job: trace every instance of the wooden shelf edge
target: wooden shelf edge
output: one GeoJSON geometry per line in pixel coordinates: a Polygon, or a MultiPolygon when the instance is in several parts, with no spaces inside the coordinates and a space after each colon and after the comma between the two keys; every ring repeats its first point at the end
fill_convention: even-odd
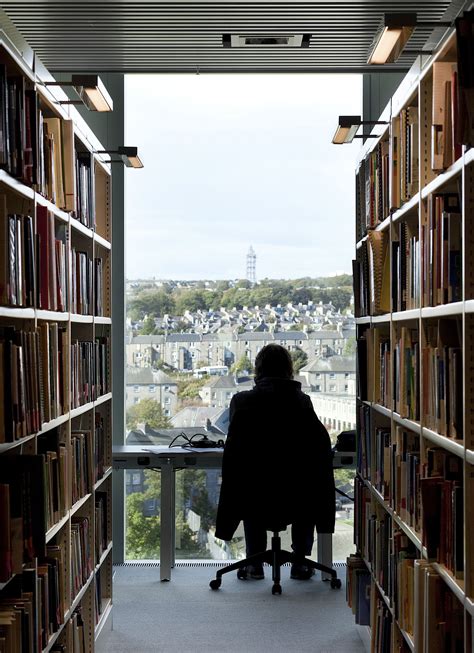
{"type": "Polygon", "coordinates": [[[103,476],[95,482],[94,487],[94,491],[98,490],[103,483],[111,476],[113,470],[112,465],[105,470],[103,476]]]}
{"type": "Polygon", "coordinates": [[[108,544],[106,549],[102,553],[98,563],[95,566],[95,567],[94,571],[97,572],[101,567],[103,563],[112,550],[113,546],[113,542],[111,540],[108,544]]]}
{"type": "Polygon", "coordinates": [[[72,517],[75,513],[79,511],[82,506],[89,500],[92,495],[92,493],[88,493],[80,499],[74,503],[69,512],[70,516],[72,517]]]}
{"type": "Polygon", "coordinates": [[[35,308],[12,307],[6,306],[0,306],[0,317],[4,317],[22,319],[35,319],[35,308]]]}
{"type": "Polygon", "coordinates": [[[71,216],[70,219],[70,224],[73,229],[92,240],[94,236],[94,231],[80,222],[79,220],[71,216]]]}
{"type": "Polygon", "coordinates": [[[98,406],[112,399],[112,393],[105,393],[107,394],[101,396],[95,400],[94,405],[97,406],[98,406]]]}
{"type": "Polygon", "coordinates": [[[7,442],[0,444],[0,453],[4,453],[8,451],[24,444],[32,440],[36,437],[36,434],[32,434],[19,439],[12,442],[7,442]]]}
{"type": "Polygon", "coordinates": [[[420,193],[418,192],[400,207],[395,210],[392,214],[392,222],[395,223],[406,217],[408,213],[418,208],[419,203],[420,199],[420,193]]]}
{"type": "Polygon", "coordinates": [[[94,402],[90,402],[88,403],[83,405],[72,409],[71,410],[69,414],[71,418],[72,419],[83,414],[83,413],[87,412],[93,408],[94,404],[94,402]]]}
{"type": "Polygon", "coordinates": [[[68,522],[69,518],[69,512],[64,516],[46,532],[45,536],[45,540],[47,544],[68,522]]]}
{"type": "Polygon", "coordinates": [[[94,242],[104,249],[110,250],[112,249],[112,245],[110,241],[96,233],[94,235],[94,242]]]}
{"type": "Polygon", "coordinates": [[[431,564],[433,568],[442,578],[451,591],[452,591],[460,602],[464,605],[466,597],[463,585],[464,585],[464,581],[460,581],[457,579],[455,579],[451,571],[446,568],[442,563],[433,562],[429,564],[431,564]]]}
{"type": "Polygon", "coordinates": [[[422,433],[423,437],[452,453],[464,459],[464,453],[465,451],[463,443],[459,443],[461,442],[440,434],[426,427],[422,427],[422,433]]]}

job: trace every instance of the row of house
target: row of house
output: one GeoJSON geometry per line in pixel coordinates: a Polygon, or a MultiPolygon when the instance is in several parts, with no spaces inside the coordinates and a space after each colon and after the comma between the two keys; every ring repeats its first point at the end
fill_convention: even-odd
{"type": "Polygon", "coordinates": [[[201,334],[197,333],[182,333],[163,335],[149,335],[129,336],[126,346],[127,365],[137,367],[154,367],[158,363],[163,363],[180,371],[190,371],[203,365],[218,366],[224,365],[230,367],[243,356],[247,356],[253,366],[257,353],[268,343],[277,343],[291,351],[299,348],[305,352],[310,360],[319,357],[326,357],[343,354],[346,341],[356,333],[351,329],[336,329],[332,330],[326,329],[308,333],[301,331],[269,332],[247,332],[242,334],[226,333],[201,334]]]}

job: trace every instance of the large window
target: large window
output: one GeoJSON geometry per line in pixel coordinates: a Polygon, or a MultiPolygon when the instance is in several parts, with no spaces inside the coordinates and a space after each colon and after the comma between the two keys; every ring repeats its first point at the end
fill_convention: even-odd
{"type": "MultiPolygon", "coordinates": [[[[126,357],[126,443],[167,444],[182,431],[188,438],[199,431],[226,440],[231,396],[251,387],[255,356],[266,343],[275,341],[289,348],[304,391],[308,394],[334,442],[341,425],[355,426],[355,400],[352,385],[344,385],[343,393],[327,381],[342,371],[347,379],[356,370],[353,350],[346,346],[354,335],[351,265],[353,254],[353,196],[346,191],[352,184],[357,145],[337,147],[330,144],[339,113],[361,114],[361,76],[287,75],[201,75],[127,76],[126,81],[126,143],[137,145],[146,167],[140,172],[126,171],[126,288],[127,334],[126,357]],[[322,338],[339,346],[321,347],[322,338]],[[328,339],[327,331],[335,331],[337,338],[328,339]]],[[[215,515],[220,485],[220,470],[183,470],[176,474],[176,558],[232,558],[244,555],[243,532],[239,529],[232,544],[214,539],[215,515]]],[[[130,470],[126,475],[126,554],[128,558],[158,558],[160,549],[161,474],[152,470],[130,470]]],[[[352,506],[348,500],[338,495],[334,558],[343,560],[352,549],[352,506]]],[[[353,473],[345,470],[337,472],[337,484],[348,494],[352,493],[353,473]]]]}

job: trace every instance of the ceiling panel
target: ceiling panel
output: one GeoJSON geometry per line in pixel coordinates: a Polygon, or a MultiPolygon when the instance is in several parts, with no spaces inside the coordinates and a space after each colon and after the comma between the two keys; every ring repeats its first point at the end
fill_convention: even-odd
{"type": "MultiPolygon", "coordinates": [[[[36,0],[32,1],[2,0],[2,8],[48,69],[56,71],[130,72],[241,72],[274,71],[315,72],[333,71],[374,72],[374,68],[366,65],[369,48],[385,11],[418,11],[418,21],[431,23],[453,18],[464,3],[460,0],[362,0],[295,2],[220,1],[202,2],[158,2],[150,0],[36,0]],[[312,34],[309,48],[257,46],[242,48],[223,48],[222,34],[271,35],[312,34]]],[[[407,47],[413,51],[432,47],[445,30],[420,27],[416,29],[407,47]]],[[[403,70],[410,66],[416,54],[404,54],[395,65],[383,66],[383,70],[403,70]]]]}

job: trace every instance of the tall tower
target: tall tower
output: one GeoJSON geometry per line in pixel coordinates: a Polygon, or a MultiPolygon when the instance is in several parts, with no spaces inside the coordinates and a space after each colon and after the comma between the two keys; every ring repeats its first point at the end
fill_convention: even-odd
{"type": "Polygon", "coordinates": [[[256,284],[256,255],[254,250],[251,245],[247,254],[247,278],[252,284],[256,284]]]}

